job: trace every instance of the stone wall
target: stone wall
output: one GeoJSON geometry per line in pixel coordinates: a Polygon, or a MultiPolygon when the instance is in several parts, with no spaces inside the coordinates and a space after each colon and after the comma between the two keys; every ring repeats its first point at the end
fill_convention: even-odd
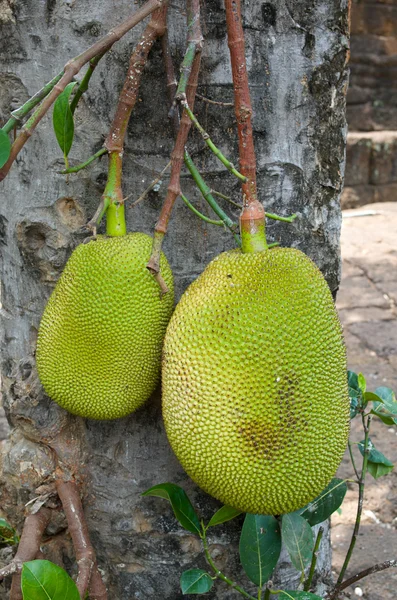
{"type": "Polygon", "coordinates": [[[353,0],[351,14],[351,37],[350,84],[347,96],[347,116],[349,131],[347,149],[347,161],[345,187],[342,197],[342,208],[350,208],[374,202],[395,201],[397,197],[397,16],[397,0],[353,0]]]}

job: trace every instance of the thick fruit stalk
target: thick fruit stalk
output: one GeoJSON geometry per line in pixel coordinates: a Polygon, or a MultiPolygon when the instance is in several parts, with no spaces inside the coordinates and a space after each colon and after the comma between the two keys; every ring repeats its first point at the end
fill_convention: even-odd
{"type": "Polygon", "coordinates": [[[244,35],[242,25],[240,0],[225,0],[228,41],[231,59],[234,89],[235,113],[237,122],[239,142],[239,155],[240,171],[248,179],[242,185],[244,207],[240,219],[240,226],[242,242],[242,253],[248,253],[261,251],[267,248],[265,229],[265,213],[262,205],[257,198],[256,173],[256,164],[251,117],[253,112],[250,97],[244,45],[244,35]]]}

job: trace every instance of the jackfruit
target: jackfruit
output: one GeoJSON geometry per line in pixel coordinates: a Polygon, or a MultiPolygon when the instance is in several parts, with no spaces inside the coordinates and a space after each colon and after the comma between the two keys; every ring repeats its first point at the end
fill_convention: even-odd
{"type": "Polygon", "coordinates": [[[74,414],[93,419],[115,419],[131,413],[144,403],[153,391],[159,379],[163,338],[173,307],[173,280],[171,271],[165,256],[161,255],[161,273],[170,291],[161,298],[158,285],[146,267],[151,253],[152,237],[141,233],[134,233],[119,237],[98,236],[96,240],[78,246],[72,254],[47,304],[40,324],[36,356],[38,373],[47,394],[62,407],[74,414]]]}
{"type": "Polygon", "coordinates": [[[296,249],[277,248],[245,254],[238,250],[223,253],[213,260],[183,295],[170,321],[166,334],[163,353],[163,413],[167,435],[174,452],[188,474],[202,489],[222,502],[244,512],[279,515],[299,509],[319,494],[333,477],[345,451],[349,432],[349,403],[346,372],[346,357],[341,328],[330,291],[320,271],[306,255],[296,249]]]}

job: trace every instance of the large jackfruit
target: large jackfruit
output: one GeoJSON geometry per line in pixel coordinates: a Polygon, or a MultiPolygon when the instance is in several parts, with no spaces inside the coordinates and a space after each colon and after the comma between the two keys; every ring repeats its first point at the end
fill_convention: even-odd
{"type": "Polygon", "coordinates": [[[249,513],[281,514],[297,510],[318,495],[333,477],[345,450],[349,431],[349,403],[347,386],[345,349],[340,325],[329,289],[320,271],[308,257],[298,250],[282,248],[246,254],[238,250],[223,253],[214,260],[187,290],[178,305],[168,327],[165,340],[163,364],[163,412],[167,434],[173,450],[190,477],[207,492],[226,504],[249,513]]]}
{"type": "Polygon", "coordinates": [[[166,327],[173,309],[173,283],[172,274],[165,256],[161,255],[161,272],[170,292],[161,298],[158,285],[146,268],[151,252],[152,238],[141,232],[119,237],[98,236],[96,240],[77,247],[70,258],[49,300],[40,325],[37,348],[37,366],[40,379],[48,395],[71,413],[94,419],[112,419],[125,416],[143,404],[153,391],[159,379],[162,345],[166,327]]]}

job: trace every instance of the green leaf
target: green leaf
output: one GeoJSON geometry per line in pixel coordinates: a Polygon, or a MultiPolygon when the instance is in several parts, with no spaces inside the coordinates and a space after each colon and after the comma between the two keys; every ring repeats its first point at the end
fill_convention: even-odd
{"type": "Polygon", "coordinates": [[[358,376],[358,384],[359,388],[363,395],[366,391],[366,382],[365,378],[362,373],[359,373],[358,376]]]}
{"type": "Polygon", "coordinates": [[[67,573],[63,569],[51,562],[46,560],[35,560],[23,564],[21,586],[22,588],[23,600],[80,600],[80,595],[75,583],[67,573]]]}
{"type": "Polygon", "coordinates": [[[0,544],[6,543],[11,545],[17,543],[19,539],[14,528],[4,519],[0,517],[0,544]]]}
{"type": "Polygon", "coordinates": [[[285,600],[289,599],[298,600],[322,600],[322,598],[316,595],[309,592],[302,591],[296,592],[298,591],[280,591],[279,596],[279,600],[285,600]]]}
{"type": "MultiPolygon", "coordinates": [[[[393,463],[388,459],[379,451],[375,447],[369,438],[368,446],[369,452],[367,467],[368,472],[376,479],[380,477],[389,473],[394,467],[393,463]]],[[[364,456],[364,441],[358,442],[358,447],[362,455],[364,456]]]]}
{"type": "Polygon", "coordinates": [[[348,379],[348,391],[350,399],[350,418],[352,419],[358,414],[358,410],[360,406],[361,392],[359,385],[358,379],[358,375],[351,371],[347,371],[348,379]]]}
{"type": "Polygon", "coordinates": [[[313,526],[322,522],[334,513],[341,505],[347,491],[347,485],[345,481],[340,479],[334,478],[322,492],[299,512],[300,516],[307,520],[310,525],[313,526]]]}
{"type": "Polygon", "coordinates": [[[189,531],[196,534],[201,534],[201,529],[200,522],[186,493],[182,488],[175,484],[169,483],[163,483],[155,486],[146,491],[141,495],[146,496],[154,496],[166,499],[170,502],[176,518],[183,527],[189,531]]]}
{"type": "Polygon", "coordinates": [[[251,581],[261,588],[270,577],[277,563],[281,550],[281,534],[278,521],[272,516],[247,514],[244,521],[239,544],[240,560],[245,572],[251,581]]]}
{"type": "Polygon", "coordinates": [[[11,142],[8,135],[4,130],[0,129],[0,168],[4,166],[4,165],[7,161],[10,155],[11,147],[11,142]]]}
{"type": "Polygon", "coordinates": [[[308,522],[302,517],[296,513],[289,513],[282,516],[282,540],[286,547],[292,563],[298,571],[303,572],[305,567],[311,560],[314,548],[314,543],[312,530],[308,522]]]}
{"type": "Polygon", "coordinates": [[[363,396],[366,402],[370,402],[369,401],[381,403],[383,404],[383,399],[379,396],[376,394],[372,392],[365,392],[363,396]]]}
{"type": "Polygon", "coordinates": [[[67,85],[62,93],[58,97],[54,105],[53,114],[53,127],[59,145],[65,157],[68,155],[72,145],[74,136],[74,123],[72,114],[69,103],[69,99],[76,82],[72,82],[67,85]]]}
{"type": "Polygon", "coordinates": [[[191,569],[182,573],[180,580],[181,589],[183,594],[202,594],[206,593],[211,590],[213,585],[213,581],[210,575],[206,571],[199,569],[191,569]]]}
{"type": "Polygon", "coordinates": [[[380,397],[382,402],[373,402],[373,410],[370,412],[380,418],[385,424],[390,425],[397,425],[397,403],[395,395],[392,389],[385,387],[380,387],[375,390],[375,394],[380,397]]]}
{"type": "Polygon", "coordinates": [[[220,508],[212,517],[207,527],[214,526],[221,524],[233,519],[237,516],[243,512],[229,506],[225,505],[220,508]]]}

